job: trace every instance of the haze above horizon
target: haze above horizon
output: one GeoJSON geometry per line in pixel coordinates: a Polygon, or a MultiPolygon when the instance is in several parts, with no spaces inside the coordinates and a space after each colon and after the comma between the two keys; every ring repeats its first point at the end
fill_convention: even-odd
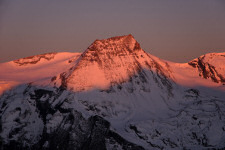
{"type": "Polygon", "coordinates": [[[203,54],[211,52],[225,52],[225,1],[221,0],[198,0],[200,1],[191,0],[187,1],[183,0],[173,0],[169,1],[161,0],[156,1],[150,0],[134,1],[136,0],[112,1],[106,1],[100,0],[90,1],[54,0],[54,2],[50,0],[22,0],[18,1],[14,0],[0,0],[0,62],[4,62],[28,56],[51,52],[60,52],[64,51],[71,52],[83,52],[95,39],[104,39],[117,36],[132,34],[137,41],[141,44],[142,49],[151,54],[163,59],[176,62],[187,62],[203,54]]]}

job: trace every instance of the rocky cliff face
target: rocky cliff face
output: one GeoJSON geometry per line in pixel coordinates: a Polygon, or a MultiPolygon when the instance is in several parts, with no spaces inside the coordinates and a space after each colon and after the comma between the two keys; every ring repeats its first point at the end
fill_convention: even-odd
{"type": "Polygon", "coordinates": [[[199,71],[199,76],[204,77],[202,78],[208,79],[208,78],[217,83],[225,83],[225,69],[224,65],[225,61],[224,62],[225,54],[223,53],[215,54],[217,53],[210,53],[212,54],[207,54],[200,57],[189,62],[188,64],[195,68],[199,71]]]}
{"type": "Polygon", "coordinates": [[[41,61],[41,59],[44,59],[50,61],[48,60],[54,59],[54,56],[58,53],[48,53],[44,54],[33,56],[28,57],[20,59],[13,61],[15,63],[19,65],[20,66],[25,66],[31,64],[35,64],[41,61]]]}
{"type": "MultiPolygon", "coordinates": [[[[165,61],[155,57],[142,50],[139,44],[132,35],[128,35],[101,40],[97,40],[92,44],[88,48],[83,54],[73,54],[64,53],[55,54],[51,60],[42,59],[42,55],[32,58],[28,62],[35,62],[37,57],[38,62],[23,66],[16,66],[15,73],[18,77],[18,70],[26,71],[32,74],[25,74],[32,77],[27,83],[21,81],[17,86],[6,91],[0,96],[0,141],[1,149],[97,149],[194,149],[220,149],[225,148],[225,119],[223,116],[225,113],[225,96],[224,91],[216,88],[223,86],[224,68],[224,54],[208,54],[192,61],[187,64],[176,64],[165,61]],[[194,84],[190,86],[176,82],[184,80],[192,83],[195,78],[194,84]],[[38,77],[33,76],[32,70],[41,72],[38,77]],[[192,75],[190,79],[185,75],[191,71],[192,75]],[[202,82],[196,83],[199,79],[202,82]]],[[[1,64],[6,70],[16,63],[1,64]]],[[[2,73],[0,80],[7,81],[7,76],[2,73]]],[[[10,76],[10,80],[17,81],[17,79],[10,76]]]]}

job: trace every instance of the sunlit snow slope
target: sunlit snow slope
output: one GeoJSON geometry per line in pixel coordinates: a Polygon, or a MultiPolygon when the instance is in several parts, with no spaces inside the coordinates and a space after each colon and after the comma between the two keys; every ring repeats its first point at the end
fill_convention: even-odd
{"type": "Polygon", "coordinates": [[[28,57],[5,63],[1,63],[0,66],[0,93],[13,87],[20,84],[44,80],[51,78],[52,78],[52,76],[56,75],[68,69],[73,66],[74,66],[75,61],[77,60],[80,55],[79,53],[71,53],[63,52],[61,53],[50,53],[39,55],[28,57]]]}

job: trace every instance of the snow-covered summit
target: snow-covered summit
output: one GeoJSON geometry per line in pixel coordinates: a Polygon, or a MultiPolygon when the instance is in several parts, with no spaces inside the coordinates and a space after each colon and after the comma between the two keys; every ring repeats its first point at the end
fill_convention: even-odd
{"type": "Polygon", "coordinates": [[[219,83],[225,83],[225,53],[210,53],[200,56],[200,57],[193,60],[188,63],[190,65],[195,68],[199,71],[199,76],[200,76],[206,79],[209,78],[213,81],[219,83]]]}
{"type": "MultiPolygon", "coordinates": [[[[113,37],[111,38],[100,40],[95,40],[88,48],[89,51],[102,51],[104,49],[110,51],[110,50],[113,51],[119,51],[123,49],[117,49],[120,47],[127,47],[130,52],[133,50],[140,49],[140,45],[139,44],[130,33],[129,35],[113,37]]],[[[123,50],[125,50],[124,48],[123,50]]]]}
{"type": "Polygon", "coordinates": [[[106,89],[113,85],[125,82],[134,76],[145,70],[156,72],[164,76],[170,76],[168,69],[165,62],[155,61],[151,56],[141,49],[140,45],[131,34],[126,36],[122,36],[101,40],[97,40],[87,48],[87,49],[81,56],[77,62],[77,64],[68,71],[61,74],[57,76],[55,83],[60,86],[62,84],[68,89],[74,91],[78,91],[89,90],[95,88],[106,89]],[[162,66],[164,63],[165,67],[162,66]]]}
{"type": "Polygon", "coordinates": [[[114,37],[107,39],[99,40],[95,40],[87,49],[82,55],[82,59],[84,60],[91,61],[99,61],[99,59],[103,59],[101,61],[103,61],[110,58],[111,57],[116,56],[135,55],[136,52],[142,50],[139,44],[134,38],[132,35],[125,35],[127,36],[122,36],[114,37]]]}

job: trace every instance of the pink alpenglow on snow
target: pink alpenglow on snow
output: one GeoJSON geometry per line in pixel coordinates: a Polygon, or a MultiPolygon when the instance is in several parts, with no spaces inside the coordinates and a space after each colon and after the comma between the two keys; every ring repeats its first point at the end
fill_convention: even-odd
{"type": "Polygon", "coordinates": [[[135,75],[139,70],[144,69],[159,72],[178,84],[185,86],[200,86],[213,87],[221,89],[224,89],[225,77],[225,53],[212,53],[204,55],[187,63],[175,63],[163,60],[145,52],[140,46],[140,45],[131,34],[126,36],[120,36],[102,40],[97,40],[93,43],[82,53],[68,53],[64,52],[60,53],[51,53],[28,57],[5,63],[0,64],[1,69],[0,76],[0,92],[7,90],[20,84],[29,83],[33,82],[40,85],[61,86],[62,82],[69,90],[76,91],[80,91],[93,89],[95,88],[106,89],[115,84],[125,82],[129,80],[131,76],[135,75]]]}

